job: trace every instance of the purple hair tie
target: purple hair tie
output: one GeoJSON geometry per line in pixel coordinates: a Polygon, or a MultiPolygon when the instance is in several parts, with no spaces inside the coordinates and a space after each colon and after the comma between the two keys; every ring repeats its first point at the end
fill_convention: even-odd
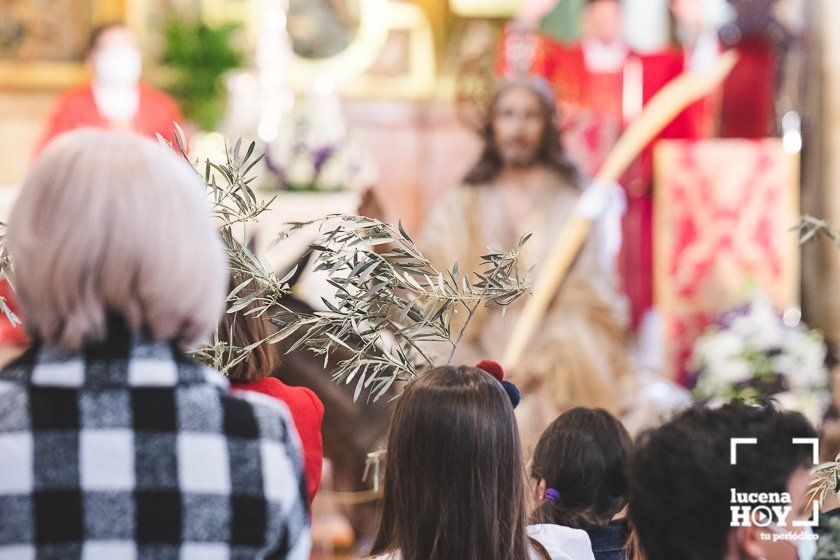
{"type": "Polygon", "coordinates": [[[560,492],[552,488],[547,488],[544,493],[544,499],[553,502],[558,502],[560,499],[560,492]]]}

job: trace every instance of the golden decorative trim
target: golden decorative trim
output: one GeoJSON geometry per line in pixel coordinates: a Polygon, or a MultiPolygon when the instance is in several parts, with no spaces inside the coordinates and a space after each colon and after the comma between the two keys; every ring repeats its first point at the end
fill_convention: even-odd
{"type": "MultiPolygon", "coordinates": [[[[0,87],[12,89],[65,89],[85,81],[88,75],[84,60],[73,62],[22,61],[0,61],[0,87]]],[[[125,0],[90,0],[92,19],[92,28],[100,24],[117,21],[124,21],[126,14],[126,7],[125,0]]]]}

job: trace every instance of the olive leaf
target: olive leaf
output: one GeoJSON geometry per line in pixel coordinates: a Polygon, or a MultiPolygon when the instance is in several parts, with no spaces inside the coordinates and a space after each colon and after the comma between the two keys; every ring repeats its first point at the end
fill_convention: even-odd
{"type": "MultiPolygon", "coordinates": [[[[189,162],[204,182],[226,251],[229,268],[240,280],[227,296],[227,313],[236,313],[248,307],[244,315],[264,317],[277,328],[268,337],[238,349],[215,334],[207,345],[193,353],[197,359],[223,372],[242,362],[258,346],[296,337],[287,351],[305,350],[323,356],[325,369],[334,362],[330,375],[337,382],[354,385],[356,399],[366,390],[370,399],[379,399],[399,380],[410,380],[425,368],[438,365],[429,353],[430,345],[440,344],[447,348],[449,362],[476,311],[483,306],[508,306],[531,286],[528,277],[519,273],[519,252],[529,236],[523,237],[516,249],[505,252],[491,248],[482,256],[479,270],[469,274],[455,262],[449,270],[437,270],[415,245],[400,222],[396,227],[372,218],[335,214],[310,222],[288,223],[277,239],[309,226],[318,228],[317,240],[312,244],[315,270],[327,271],[327,281],[335,290],[334,299],[323,299],[324,310],[304,314],[286,306],[290,279],[296,274],[294,269],[281,278],[247,246],[249,227],[275,200],[260,200],[251,187],[256,178],[252,173],[263,155],[255,155],[255,142],[251,142],[242,155],[242,140],[237,140],[232,148],[226,145],[224,161],[190,161],[184,132],[176,125],[174,147],[158,134],[159,142],[189,162]],[[465,318],[454,333],[455,315],[465,318]]],[[[0,278],[5,278],[10,265],[0,225],[0,278]]],[[[0,297],[0,310],[15,324],[20,322],[0,297]]]]}
{"type": "Polygon", "coordinates": [[[479,270],[471,276],[464,275],[456,262],[450,270],[440,271],[423,255],[400,224],[396,227],[373,218],[334,214],[310,222],[289,224],[279,237],[283,238],[305,227],[318,227],[318,240],[313,245],[315,270],[327,271],[329,284],[335,289],[334,301],[322,300],[326,310],[312,313],[293,313],[272,320],[285,333],[299,331],[300,338],[294,349],[303,348],[329,359],[330,353],[340,348],[344,357],[338,360],[331,374],[335,382],[356,384],[356,397],[366,387],[372,400],[380,398],[398,380],[412,380],[421,370],[438,365],[427,350],[432,342],[448,347],[450,361],[472,317],[480,306],[509,305],[530,287],[528,279],[519,275],[519,252],[526,239],[515,250],[506,252],[490,249],[482,256],[479,270]],[[461,313],[466,316],[457,332],[453,332],[454,316],[461,313]]]}

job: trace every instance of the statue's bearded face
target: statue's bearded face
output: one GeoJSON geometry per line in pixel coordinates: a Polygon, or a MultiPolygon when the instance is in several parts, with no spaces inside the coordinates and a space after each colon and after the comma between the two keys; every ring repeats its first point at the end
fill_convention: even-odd
{"type": "Polygon", "coordinates": [[[507,167],[521,168],[531,166],[537,159],[545,130],[545,112],[536,93],[526,88],[516,87],[504,92],[496,103],[492,118],[492,127],[495,146],[503,163],[507,167]]]}

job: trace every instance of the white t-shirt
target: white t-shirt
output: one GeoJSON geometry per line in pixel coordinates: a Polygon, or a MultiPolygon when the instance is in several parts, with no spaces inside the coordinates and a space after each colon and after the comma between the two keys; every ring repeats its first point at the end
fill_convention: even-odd
{"type": "MultiPolygon", "coordinates": [[[[539,524],[529,526],[527,530],[529,536],[544,546],[552,560],[594,560],[591,543],[586,531],[553,524],[539,524]]],[[[532,557],[537,558],[533,553],[532,557]]]]}
{"type": "MultiPolygon", "coordinates": [[[[400,560],[402,555],[398,552],[395,552],[373,557],[369,560],[400,560]]],[[[573,557],[568,556],[564,555],[560,556],[556,556],[549,551],[552,560],[574,560],[573,557]]],[[[531,560],[543,560],[542,556],[535,551],[531,549],[530,554],[531,560]]],[[[591,557],[591,551],[590,554],[591,557]]]]}
{"type": "MultiPolygon", "coordinates": [[[[571,528],[563,526],[550,524],[530,525],[527,530],[529,536],[540,543],[549,553],[551,560],[594,560],[591,544],[588,534],[584,530],[571,528]]],[[[400,560],[402,555],[398,552],[393,552],[373,557],[370,560],[400,560]]],[[[541,556],[533,549],[530,554],[532,560],[541,560],[541,556]]]]}

